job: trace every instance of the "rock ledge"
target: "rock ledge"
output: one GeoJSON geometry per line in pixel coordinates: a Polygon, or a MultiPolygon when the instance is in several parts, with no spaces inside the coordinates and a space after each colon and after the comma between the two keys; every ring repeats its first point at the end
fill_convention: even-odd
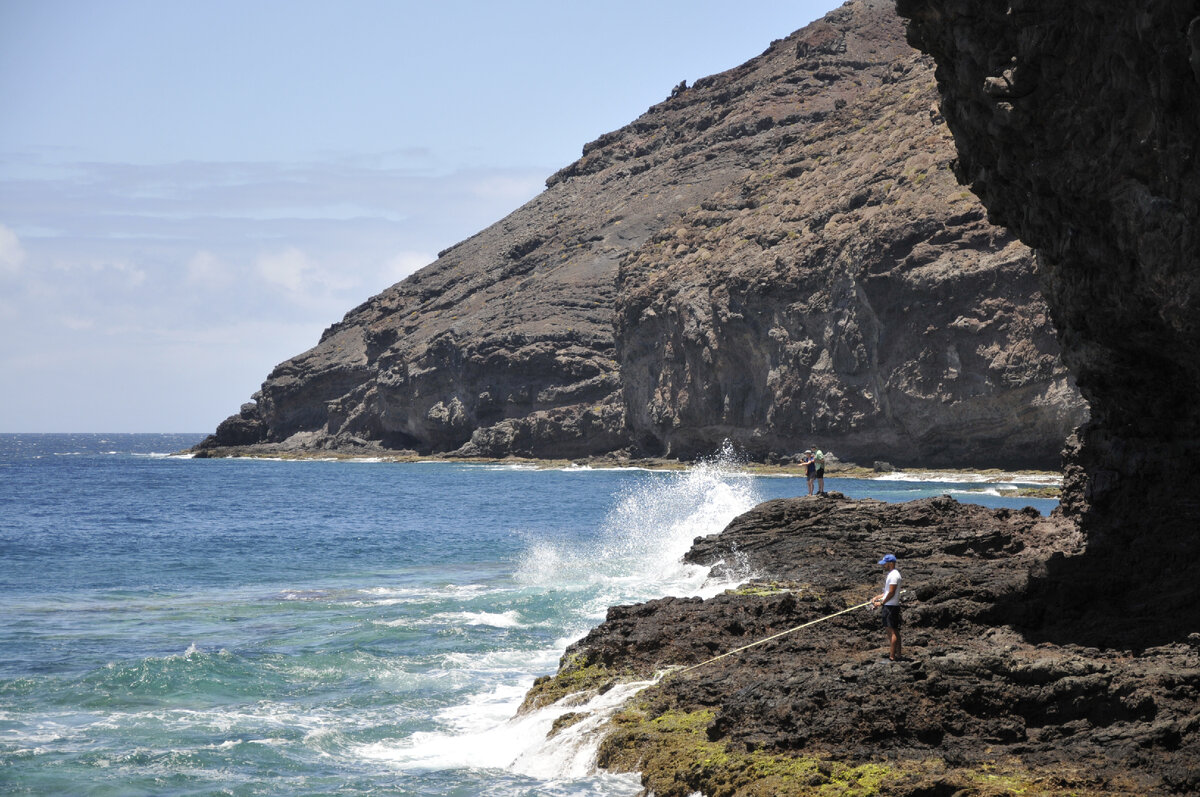
{"type": "Polygon", "coordinates": [[[604,623],[567,649],[563,674],[601,684],[605,675],[645,678],[666,667],[700,663],[720,653],[868,600],[879,589],[882,574],[874,562],[882,552],[896,552],[905,578],[905,662],[888,662],[875,611],[858,610],[655,684],[612,719],[598,758],[602,767],[641,772],[647,789],[660,797],[865,793],[922,795],[1039,793],[1091,795],[1196,793],[1200,785],[1200,635],[1173,626],[1169,618],[1142,620],[1138,632],[1107,626],[1079,610],[1066,623],[1047,610],[1047,586],[1064,564],[1088,558],[1078,528],[1060,516],[1042,517],[1035,510],[990,510],[941,497],[898,505],[829,496],[771,501],[734,520],[720,535],[697,539],[686,560],[712,566],[714,577],[745,575],[751,583],[709,599],[671,598],[611,608],[604,623]]]}

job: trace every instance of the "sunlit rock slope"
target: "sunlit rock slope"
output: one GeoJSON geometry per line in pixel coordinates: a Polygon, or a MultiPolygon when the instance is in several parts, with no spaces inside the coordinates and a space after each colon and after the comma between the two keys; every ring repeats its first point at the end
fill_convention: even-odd
{"type": "Polygon", "coordinates": [[[734,69],[679,88],[632,123],[585,145],[582,158],[549,178],[546,191],[496,224],[442,253],[434,263],[349,312],[314,348],[277,366],[251,401],[200,446],[202,453],[384,449],[480,456],[579,457],[606,453],[691,458],[732,440],[756,458],[783,457],[816,443],[846,460],[935,465],[1057,466],[1063,439],[1086,417],[1086,408],[1063,367],[1029,249],[987,221],[978,200],[953,180],[953,141],[937,110],[931,61],[905,43],[902,23],[887,0],[855,0],[734,69]]]}

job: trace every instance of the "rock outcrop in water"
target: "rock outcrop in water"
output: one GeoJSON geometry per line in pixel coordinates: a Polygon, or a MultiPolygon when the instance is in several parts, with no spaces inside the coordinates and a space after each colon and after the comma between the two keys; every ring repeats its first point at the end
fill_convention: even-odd
{"type": "MultiPolygon", "coordinates": [[[[1059,516],[961,505],[947,496],[896,505],[831,496],[769,501],[733,521],[720,535],[697,539],[686,559],[725,577],[756,574],[755,580],[715,598],[669,598],[610,609],[605,622],[567,649],[559,675],[533,687],[530,704],[560,687],[602,689],[618,679],[643,678],[670,666],[690,665],[867,601],[881,590],[883,570],[874,563],[885,552],[897,553],[906,586],[903,637],[907,661],[890,662],[876,609],[858,609],[687,672],[670,675],[643,692],[611,720],[598,757],[601,767],[642,772],[644,786],[658,797],[837,794],[930,795],[1070,794],[1074,795],[1195,794],[1200,785],[1200,633],[1149,627],[1111,610],[1081,622],[1040,600],[1059,562],[1081,555],[1085,542],[1076,525],[1059,516]]],[[[1094,598],[1103,604],[1106,585],[1095,585],[1094,598]]]]}
{"type": "Polygon", "coordinates": [[[442,253],[436,262],[353,310],[310,350],[276,367],[258,394],[199,448],[208,455],[250,451],[399,449],[481,456],[578,457],[616,451],[637,456],[696,457],[731,439],[755,458],[784,457],[815,442],[851,461],[887,460],[897,465],[1056,467],[1063,438],[1086,417],[1086,408],[1064,370],[1028,248],[988,222],[976,198],[953,181],[953,142],[936,108],[931,63],[905,43],[902,24],[887,0],[855,0],[737,68],[681,88],[630,125],[585,145],[582,158],[548,179],[545,192],[492,227],[442,253]]]}

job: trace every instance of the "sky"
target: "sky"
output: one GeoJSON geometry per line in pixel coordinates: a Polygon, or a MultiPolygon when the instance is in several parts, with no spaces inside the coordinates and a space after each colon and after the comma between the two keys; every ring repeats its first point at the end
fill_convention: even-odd
{"type": "Polygon", "coordinates": [[[583,2],[576,0],[488,2],[380,0],[0,0],[0,432],[210,432],[254,393],[275,365],[315,345],[322,331],[363,301],[435,259],[437,253],[500,219],[543,190],[546,177],[580,157],[582,145],[633,120],[678,85],[737,66],[840,4],[834,0],[683,0],[583,2]]]}

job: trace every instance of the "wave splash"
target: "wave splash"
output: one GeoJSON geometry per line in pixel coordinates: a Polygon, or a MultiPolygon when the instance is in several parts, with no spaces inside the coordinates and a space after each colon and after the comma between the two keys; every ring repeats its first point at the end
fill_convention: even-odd
{"type": "MultiPolygon", "coordinates": [[[[560,541],[530,541],[514,575],[523,590],[553,592],[556,605],[575,604],[565,622],[580,624],[581,633],[613,604],[678,594],[715,594],[727,584],[708,581],[708,568],[684,564],[681,560],[696,537],[719,533],[732,519],[761,501],[752,479],[747,476],[729,450],[710,460],[678,472],[652,472],[619,494],[615,507],[606,515],[589,546],[560,541]]],[[[383,742],[359,747],[359,756],[406,770],[490,770],[555,782],[619,778],[595,771],[595,760],[604,724],[628,699],[653,681],[621,684],[581,705],[570,696],[551,706],[520,715],[516,714],[529,683],[505,679],[438,713],[439,730],[420,731],[399,742],[383,742]],[[569,713],[581,718],[552,733],[555,721],[569,713]]],[[[603,793],[634,793],[636,780],[598,787],[603,793]]],[[[468,620],[502,626],[513,616],[494,613],[468,620]]],[[[572,635],[558,641],[554,651],[543,650],[542,667],[552,663],[572,635]]]]}
{"type": "Polygon", "coordinates": [[[744,473],[728,447],[719,456],[682,471],[648,473],[645,480],[625,490],[602,523],[595,545],[581,551],[579,546],[547,541],[531,543],[517,567],[516,579],[527,586],[550,585],[568,589],[598,588],[596,613],[602,614],[611,603],[682,594],[714,594],[725,585],[707,583],[708,568],[683,563],[681,559],[697,537],[719,533],[731,520],[761,501],[752,479],[744,473]]]}

